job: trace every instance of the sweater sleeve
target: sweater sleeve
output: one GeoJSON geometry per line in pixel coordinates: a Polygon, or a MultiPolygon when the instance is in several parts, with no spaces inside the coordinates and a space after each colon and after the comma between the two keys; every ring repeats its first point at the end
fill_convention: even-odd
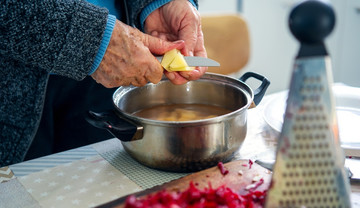
{"type": "Polygon", "coordinates": [[[101,42],[107,22],[108,14],[108,9],[101,8],[82,0],[51,0],[45,1],[39,0],[27,1],[5,0],[0,2],[0,54],[3,56],[34,68],[80,80],[84,78],[90,71],[101,42]]]}
{"type": "Polygon", "coordinates": [[[105,53],[111,38],[112,32],[114,28],[116,21],[116,17],[113,15],[109,15],[103,37],[101,41],[101,43],[97,53],[93,64],[89,73],[89,75],[90,75],[95,72],[98,67],[100,64],[105,53]]]}

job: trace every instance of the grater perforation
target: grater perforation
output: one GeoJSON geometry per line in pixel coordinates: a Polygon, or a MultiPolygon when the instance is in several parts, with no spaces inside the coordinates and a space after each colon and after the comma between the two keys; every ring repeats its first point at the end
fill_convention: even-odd
{"type": "Polygon", "coordinates": [[[287,101],[282,130],[278,142],[275,166],[274,164],[272,181],[266,201],[266,207],[297,207],[302,208],[306,207],[347,208],[351,206],[349,196],[350,191],[349,184],[344,168],[344,158],[340,145],[334,99],[331,90],[332,79],[331,70],[331,61],[327,54],[323,41],[324,37],[330,33],[334,25],[334,14],[332,8],[322,1],[309,0],[301,3],[295,7],[290,15],[291,30],[295,36],[301,43],[299,54],[295,62],[287,101]],[[318,31],[318,26],[327,32],[318,31]]]}

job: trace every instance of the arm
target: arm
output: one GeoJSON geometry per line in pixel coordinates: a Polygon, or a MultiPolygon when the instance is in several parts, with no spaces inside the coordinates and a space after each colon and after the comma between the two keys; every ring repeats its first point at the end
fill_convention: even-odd
{"type": "Polygon", "coordinates": [[[108,11],[93,5],[84,1],[76,0],[61,1],[57,0],[47,1],[27,1],[5,0],[0,2],[0,55],[4,56],[30,66],[46,71],[69,77],[80,80],[85,77],[89,72],[100,44],[107,21],[108,15],[108,11]]]}

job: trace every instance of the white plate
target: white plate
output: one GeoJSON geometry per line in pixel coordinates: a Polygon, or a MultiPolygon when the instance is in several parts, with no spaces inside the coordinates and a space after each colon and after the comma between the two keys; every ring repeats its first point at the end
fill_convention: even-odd
{"type": "MultiPolygon", "coordinates": [[[[342,85],[335,84],[333,87],[333,92],[335,97],[336,107],[339,129],[340,139],[343,147],[347,156],[360,156],[360,88],[356,88],[342,85]]],[[[263,113],[264,120],[274,129],[280,133],[282,127],[284,114],[286,107],[286,100],[288,95],[288,91],[284,91],[279,93],[278,93],[272,98],[265,103],[263,113]]]]}

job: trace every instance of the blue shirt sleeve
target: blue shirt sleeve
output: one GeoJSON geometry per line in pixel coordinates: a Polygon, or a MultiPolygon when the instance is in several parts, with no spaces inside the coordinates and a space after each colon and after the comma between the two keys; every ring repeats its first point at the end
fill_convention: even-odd
{"type": "MultiPolygon", "coordinates": [[[[146,6],[142,11],[140,15],[141,27],[142,32],[144,28],[144,23],[146,19],[149,15],[150,14],[155,10],[164,5],[167,3],[168,3],[172,0],[155,0],[146,6]]],[[[190,3],[197,9],[198,9],[197,6],[193,0],[189,0],[190,3]]]]}
{"type": "Polygon", "coordinates": [[[117,0],[86,0],[89,2],[93,4],[98,6],[107,8],[109,10],[109,14],[115,15],[117,19],[121,20],[121,11],[115,7],[116,1],[117,0]]]}
{"type": "Polygon", "coordinates": [[[116,18],[114,15],[110,15],[109,13],[106,26],[102,40],[93,64],[91,68],[91,70],[89,74],[90,75],[95,72],[98,67],[100,64],[105,53],[111,38],[112,32],[114,28],[116,22],[116,18]]]}

